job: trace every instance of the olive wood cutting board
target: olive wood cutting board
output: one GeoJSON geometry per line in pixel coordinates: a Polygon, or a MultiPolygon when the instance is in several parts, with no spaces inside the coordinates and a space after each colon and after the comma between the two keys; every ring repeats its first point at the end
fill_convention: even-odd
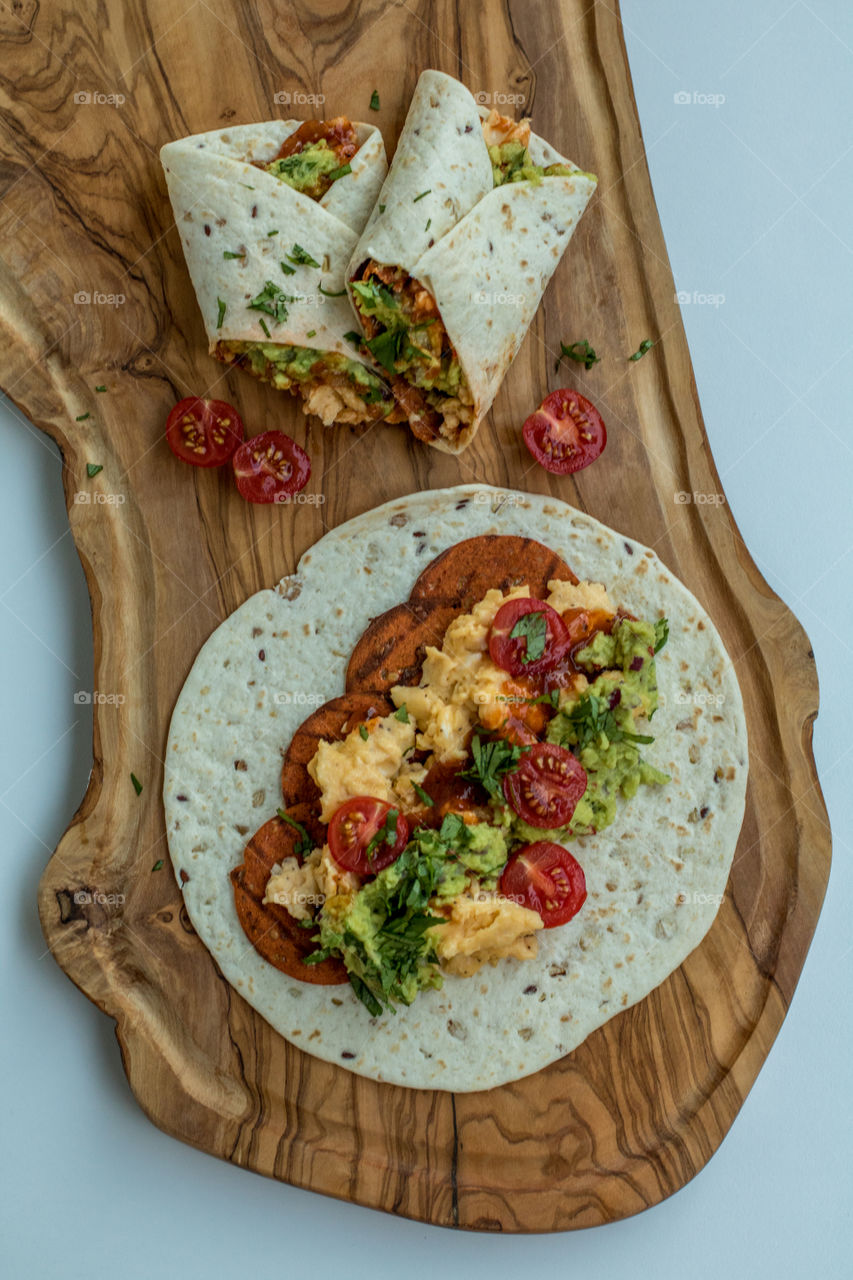
{"type": "Polygon", "coordinates": [[[26,0],[0,11],[3,62],[2,269],[3,390],[62,449],[69,520],[91,594],[97,693],[91,785],[40,882],[39,915],[53,956],[77,985],[113,1020],[129,1082],[145,1113],[166,1132],[231,1162],[306,1188],[431,1223],[485,1230],[556,1231],[614,1221],[663,1200],[701,1170],[729,1129],[785,1017],[817,920],[829,873],[830,837],[810,745],[819,696],[812,654],[802,627],[761,578],[724,503],[677,503],[676,493],[719,494],[652,192],[617,9],[587,0],[496,0],[477,5],[435,0],[236,4],[233,0],[49,6],[26,0]],[[570,1055],[536,1075],[488,1092],[455,1095],[377,1085],[289,1046],[227,985],[190,925],[168,863],[161,792],[169,713],[197,651],[219,622],[256,590],[276,583],[329,527],[406,492],[475,481],[557,495],[653,548],[710,611],[734,660],[748,715],[751,766],[746,815],[724,903],[708,936],[677,971],[641,1003],[613,1018],[570,1055]],[[536,130],[599,179],[600,184],[490,415],[471,448],[458,460],[418,444],[401,428],[356,433],[308,424],[291,400],[211,361],[158,163],[159,146],[176,136],[275,117],[347,114],[380,124],[391,152],[420,69],[442,68],[520,114],[533,114],[536,130]],[[277,425],[308,446],[323,504],[254,508],[240,499],[227,473],[194,471],[173,461],[161,435],[168,409],[185,394],[211,394],[235,402],[252,432],[277,425]],[[548,389],[571,383],[596,402],[610,430],[605,457],[575,477],[551,478],[525,452],[519,425],[548,389]],[[560,340],[591,339],[602,363],[553,370],[560,340]],[[626,359],[647,336],[659,340],[636,364],[626,359]],[[374,87],[382,97],[378,114],[367,107],[374,87]],[[326,95],[319,109],[297,95],[326,95]]]}

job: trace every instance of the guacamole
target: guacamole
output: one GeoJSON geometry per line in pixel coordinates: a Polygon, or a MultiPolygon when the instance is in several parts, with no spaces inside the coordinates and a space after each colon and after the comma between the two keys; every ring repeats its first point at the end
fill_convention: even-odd
{"type": "MultiPolygon", "coordinates": [[[[307,347],[236,341],[218,343],[217,355],[228,360],[236,360],[255,376],[281,390],[290,390],[294,385],[309,381],[329,372],[345,375],[366,405],[382,400],[387,393],[380,379],[362,363],[340,354],[307,347]]],[[[389,397],[389,410],[392,403],[389,397]]]]}
{"type": "Polygon", "coordinates": [[[538,186],[547,176],[567,176],[577,171],[573,167],[559,163],[544,167],[534,164],[527,148],[516,140],[488,147],[492,166],[494,185],[498,186],[514,182],[529,181],[538,186]]]}
{"type": "Polygon", "coordinates": [[[296,190],[316,200],[320,200],[335,180],[349,170],[349,166],[342,166],[336,154],[324,139],[305,146],[297,153],[273,160],[264,167],[277,178],[296,190]]]}
{"type": "Polygon", "coordinates": [[[429,912],[428,900],[450,901],[470,887],[482,890],[493,889],[509,855],[505,832],[486,823],[466,825],[459,816],[451,813],[445,817],[439,830],[419,828],[395,862],[379,872],[352,897],[339,895],[326,899],[320,917],[319,950],[310,957],[312,964],[332,954],[341,957],[347,969],[355,992],[375,1015],[396,1002],[411,1005],[419,990],[443,985],[430,929],[445,924],[445,917],[429,912]]]}
{"type": "Polygon", "coordinates": [[[448,395],[457,395],[463,383],[461,367],[448,339],[441,320],[437,315],[421,320],[416,319],[413,312],[421,286],[406,276],[398,293],[374,278],[354,282],[352,286],[358,310],[381,326],[381,331],[364,343],[379,364],[391,375],[404,374],[409,382],[425,391],[435,391],[448,395]]]}

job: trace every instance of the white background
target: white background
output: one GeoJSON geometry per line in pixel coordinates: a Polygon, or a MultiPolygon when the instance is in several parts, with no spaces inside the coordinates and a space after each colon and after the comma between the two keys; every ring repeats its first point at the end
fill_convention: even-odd
{"type": "Polygon", "coordinates": [[[850,667],[853,462],[851,431],[851,85],[853,81],[853,7],[845,0],[685,3],[681,0],[624,0],[626,39],[658,206],[678,290],[725,296],[719,305],[691,301],[683,310],[710,443],[737,523],[763,575],[800,617],[813,642],[823,695],[814,749],[833,825],[835,858],[826,904],[789,1017],[732,1131],[704,1171],[677,1196],[629,1221],[572,1235],[494,1238],[430,1228],[278,1185],[196,1152],[163,1135],[142,1116],[123,1075],[112,1024],[71,985],[44,949],[35,909],[37,878],[87,786],[92,714],[73,703],[73,691],[92,688],[91,630],[84,578],[67,529],[56,449],[10,410],[0,410],[6,429],[0,483],[0,642],[3,656],[0,821],[6,891],[2,894],[3,1095],[2,1255],[14,1277],[212,1277],[285,1272],[461,1277],[482,1266],[496,1280],[524,1273],[675,1277],[833,1277],[851,1274],[851,1031],[850,667]],[[701,96],[724,95],[714,106],[701,96]]]}

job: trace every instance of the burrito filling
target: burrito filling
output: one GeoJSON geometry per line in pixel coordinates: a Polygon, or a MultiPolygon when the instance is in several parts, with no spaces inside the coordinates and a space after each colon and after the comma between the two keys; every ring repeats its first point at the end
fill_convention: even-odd
{"type": "Polygon", "coordinates": [[[644,785],[664,785],[670,778],[643,760],[638,747],[654,740],[645,730],[658,705],[654,655],[667,640],[667,621],[643,621],[616,609],[602,584],[554,580],[545,601],[533,599],[526,585],[505,593],[495,589],[448,625],[440,647],[427,646],[419,684],[390,690],[397,712],[369,717],[342,740],[320,740],[307,769],[319,792],[320,817],[328,837],[300,861],[291,856],[272,868],[263,901],[283,906],[313,934],[318,949],[304,959],[309,964],[335,957],[343,962],[355,993],[375,1016],[396,1003],[411,1004],[421,989],[441,987],[445,973],[469,978],[485,964],[536,957],[538,931],[567,921],[554,915],[554,883],[529,871],[545,848],[575,867],[573,915],[583,908],[586,892],[582,868],[566,847],[578,837],[603,830],[644,785]]]}
{"type": "Polygon", "coordinates": [[[301,395],[306,413],[317,415],[328,426],[335,422],[352,425],[373,422],[387,416],[393,404],[390,394],[379,378],[363,364],[338,353],[303,347],[241,341],[219,341],[213,353],[216,359],[226,364],[236,365],[279,390],[287,390],[301,395]]]}
{"type": "Polygon", "coordinates": [[[294,189],[317,201],[325,195],[334,181],[350,172],[349,162],[359,148],[359,141],[352,123],[344,116],[327,121],[306,121],[284,141],[276,157],[268,162],[253,161],[256,166],[264,169],[294,189]]]}
{"type": "Polygon", "coordinates": [[[528,150],[531,132],[529,118],[518,121],[500,115],[493,109],[482,123],[484,137],[492,164],[494,187],[513,182],[528,181],[538,186],[546,176],[568,176],[578,171],[574,166],[558,163],[540,167],[532,161],[528,150]]]}

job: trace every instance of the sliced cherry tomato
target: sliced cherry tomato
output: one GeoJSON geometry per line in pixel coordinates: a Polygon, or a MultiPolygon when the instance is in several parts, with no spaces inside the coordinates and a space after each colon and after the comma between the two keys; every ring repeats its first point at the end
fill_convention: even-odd
{"type": "Polygon", "coordinates": [[[549,829],[565,826],[570,820],[577,804],[587,788],[587,775],[577,758],[565,748],[549,743],[537,743],[524,753],[516,770],[505,775],[503,782],[504,795],[511,808],[527,823],[533,827],[549,829]]]}
{"type": "Polygon", "coordinates": [[[295,441],[280,431],[271,430],[253,437],[239,447],[233,457],[233,466],[238,490],[243,497],[252,503],[282,503],[304,488],[311,474],[310,457],[295,441]]]}
{"type": "Polygon", "coordinates": [[[390,844],[381,835],[393,806],[372,797],[362,796],[345,801],[332,816],[328,829],[328,843],[333,858],[340,867],[364,875],[376,873],[394,862],[406,846],[409,836],[408,822],[398,811],[395,837],[390,844]],[[380,836],[370,849],[371,841],[380,836]]]}
{"type": "Polygon", "coordinates": [[[549,604],[534,598],[519,598],[506,602],[498,611],[490,629],[488,640],[489,653],[494,663],[514,676],[526,675],[536,676],[549,670],[558,663],[569,645],[569,633],[560,615],[549,604]],[[531,617],[527,623],[521,621],[530,615],[540,615],[539,619],[531,617]],[[544,636],[542,630],[543,621],[545,629],[544,636]]]}
{"type": "Polygon", "coordinates": [[[587,897],[584,871],[571,853],[561,845],[548,841],[540,841],[523,847],[514,854],[503,871],[500,881],[500,890],[506,896],[537,912],[542,918],[545,929],[564,924],[577,914],[587,897]]]}
{"type": "Polygon", "coordinates": [[[237,411],[228,403],[217,400],[188,397],[178,402],[168,415],[165,432],[167,442],[175,455],[183,461],[199,467],[217,467],[227,462],[244,439],[244,425],[237,411]]]}
{"type": "Polygon", "coordinates": [[[527,447],[535,459],[548,471],[555,474],[569,474],[585,468],[601,454],[606,444],[606,429],[598,412],[590,402],[576,391],[567,388],[554,391],[548,395],[535,413],[528,417],[523,426],[523,437],[527,447]]]}

